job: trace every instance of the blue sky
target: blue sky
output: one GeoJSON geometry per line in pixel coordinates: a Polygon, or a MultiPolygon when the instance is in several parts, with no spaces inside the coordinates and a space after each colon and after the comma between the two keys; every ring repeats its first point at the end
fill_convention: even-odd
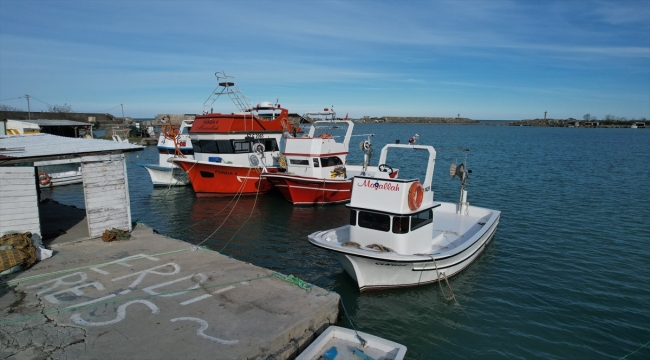
{"type": "MultiPolygon", "coordinates": [[[[0,0],[0,103],[27,111],[25,93],[35,98],[31,102],[32,111],[47,110],[47,105],[71,105],[74,112],[109,112],[120,116],[122,103],[126,117],[150,118],[159,113],[201,113],[204,102],[216,86],[215,71],[223,71],[230,75],[253,103],[277,100],[292,112],[302,113],[333,105],[340,116],[461,116],[476,119],[521,119],[542,117],[546,110],[550,118],[581,118],[585,114],[650,119],[650,0],[590,1],[501,1],[497,0],[415,1],[137,1],[0,0]]],[[[230,113],[233,108],[231,102],[219,100],[214,109],[230,113]]]]}

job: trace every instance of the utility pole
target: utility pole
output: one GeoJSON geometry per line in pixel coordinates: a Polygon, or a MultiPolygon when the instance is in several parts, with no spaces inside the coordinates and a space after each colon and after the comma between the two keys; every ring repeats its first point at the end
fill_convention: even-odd
{"type": "Polygon", "coordinates": [[[29,100],[30,96],[26,94],[25,96],[27,100],[28,104],[28,119],[31,120],[31,113],[30,106],[30,102],[29,100]]]}

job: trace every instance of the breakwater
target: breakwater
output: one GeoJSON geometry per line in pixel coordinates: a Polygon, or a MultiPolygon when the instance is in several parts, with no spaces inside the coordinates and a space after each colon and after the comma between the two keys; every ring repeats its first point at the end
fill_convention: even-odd
{"type": "Polygon", "coordinates": [[[418,123],[441,124],[478,124],[478,121],[467,118],[455,117],[456,118],[448,117],[410,117],[388,116],[384,116],[382,117],[365,117],[357,121],[360,122],[387,123],[418,123]]]}

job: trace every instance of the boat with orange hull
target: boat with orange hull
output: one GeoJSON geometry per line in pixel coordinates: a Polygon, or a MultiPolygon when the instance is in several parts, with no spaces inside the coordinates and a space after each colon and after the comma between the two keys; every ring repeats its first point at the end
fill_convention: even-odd
{"type": "Polygon", "coordinates": [[[226,76],[222,71],[215,74],[218,80],[218,86],[205,103],[203,108],[210,107],[210,111],[204,110],[204,114],[196,116],[190,130],[190,137],[194,153],[194,159],[174,158],[173,163],[181,167],[188,175],[192,186],[197,196],[223,196],[260,194],[272,190],[274,184],[260,177],[260,173],[274,173],[279,171],[280,150],[279,145],[284,132],[292,132],[294,128],[289,119],[288,110],[275,103],[263,102],[252,107],[249,101],[232,81],[232,77],[226,76]],[[227,95],[240,111],[228,114],[222,113],[214,113],[211,106],[221,95],[227,95]]]}
{"type": "Polygon", "coordinates": [[[384,178],[393,178],[397,177],[397,172],[387,166],[377,167],[369,167],[369,161],[372,154],[370,140],[371,134],[359,135],[355,136],[368,136],[368,140],[362,141],[360,147],[365,152],[363,165],[348,165],[346,159],[349,152],[349,144],[355,124],[348,120],[336,120],[335,113],[331,110],[326,108],[323,112],[306,113],[304,117],[315,115],[331,116],[330,119],[314,121],[308,133],[300,137],[288,135],[285,139],[285,148],[280,162],[283,168],[278,172],[270,172],[262,173],[261,177],[272,183],[283,195],[290,202],[297,205],[342,203],[350,200],[352,181],[353,177],[359,175],[374,176],[384,178]],[[338,136],[332,135],[333,131],[341,132],[345,128],[345,135],[338,136]],[[342,141],[336,140],[342,137],[342,141]]]}
{"type": "MultiPolygon", "coordinates": [[[[273,190],[273,184],[266,180],[260,178],[260,169],[256,167],[246,166],[234,166],[230,164],[225,164],[179,159],[174,159],[174,163],[182,167],[188,174],[190,181],[197,196],[201,197],[206,196],[225,196],[262,194],[273,190]]],[[[267,168],[268,171],[277,172],[277,168],[267,168]]]]}

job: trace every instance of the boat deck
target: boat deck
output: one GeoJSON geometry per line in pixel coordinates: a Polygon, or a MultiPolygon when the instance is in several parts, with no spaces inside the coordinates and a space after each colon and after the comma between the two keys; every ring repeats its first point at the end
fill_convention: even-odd
{"type": "Polygon", "coordinates": [[[478,209],[471,206],[469,215],[460,215],[455,213],[455,208],[447,205],[455,205],[453,204],[443,204],[441,207],[434,209],[434,220],[431,253],[443,253],[460,247],[464,244],[482,229],[483,225],[488,221],[490,214],[486,214],[482,211],[471,211],[478,209]],[[475,212],[475,216],[471,215],[475,212]]]}

